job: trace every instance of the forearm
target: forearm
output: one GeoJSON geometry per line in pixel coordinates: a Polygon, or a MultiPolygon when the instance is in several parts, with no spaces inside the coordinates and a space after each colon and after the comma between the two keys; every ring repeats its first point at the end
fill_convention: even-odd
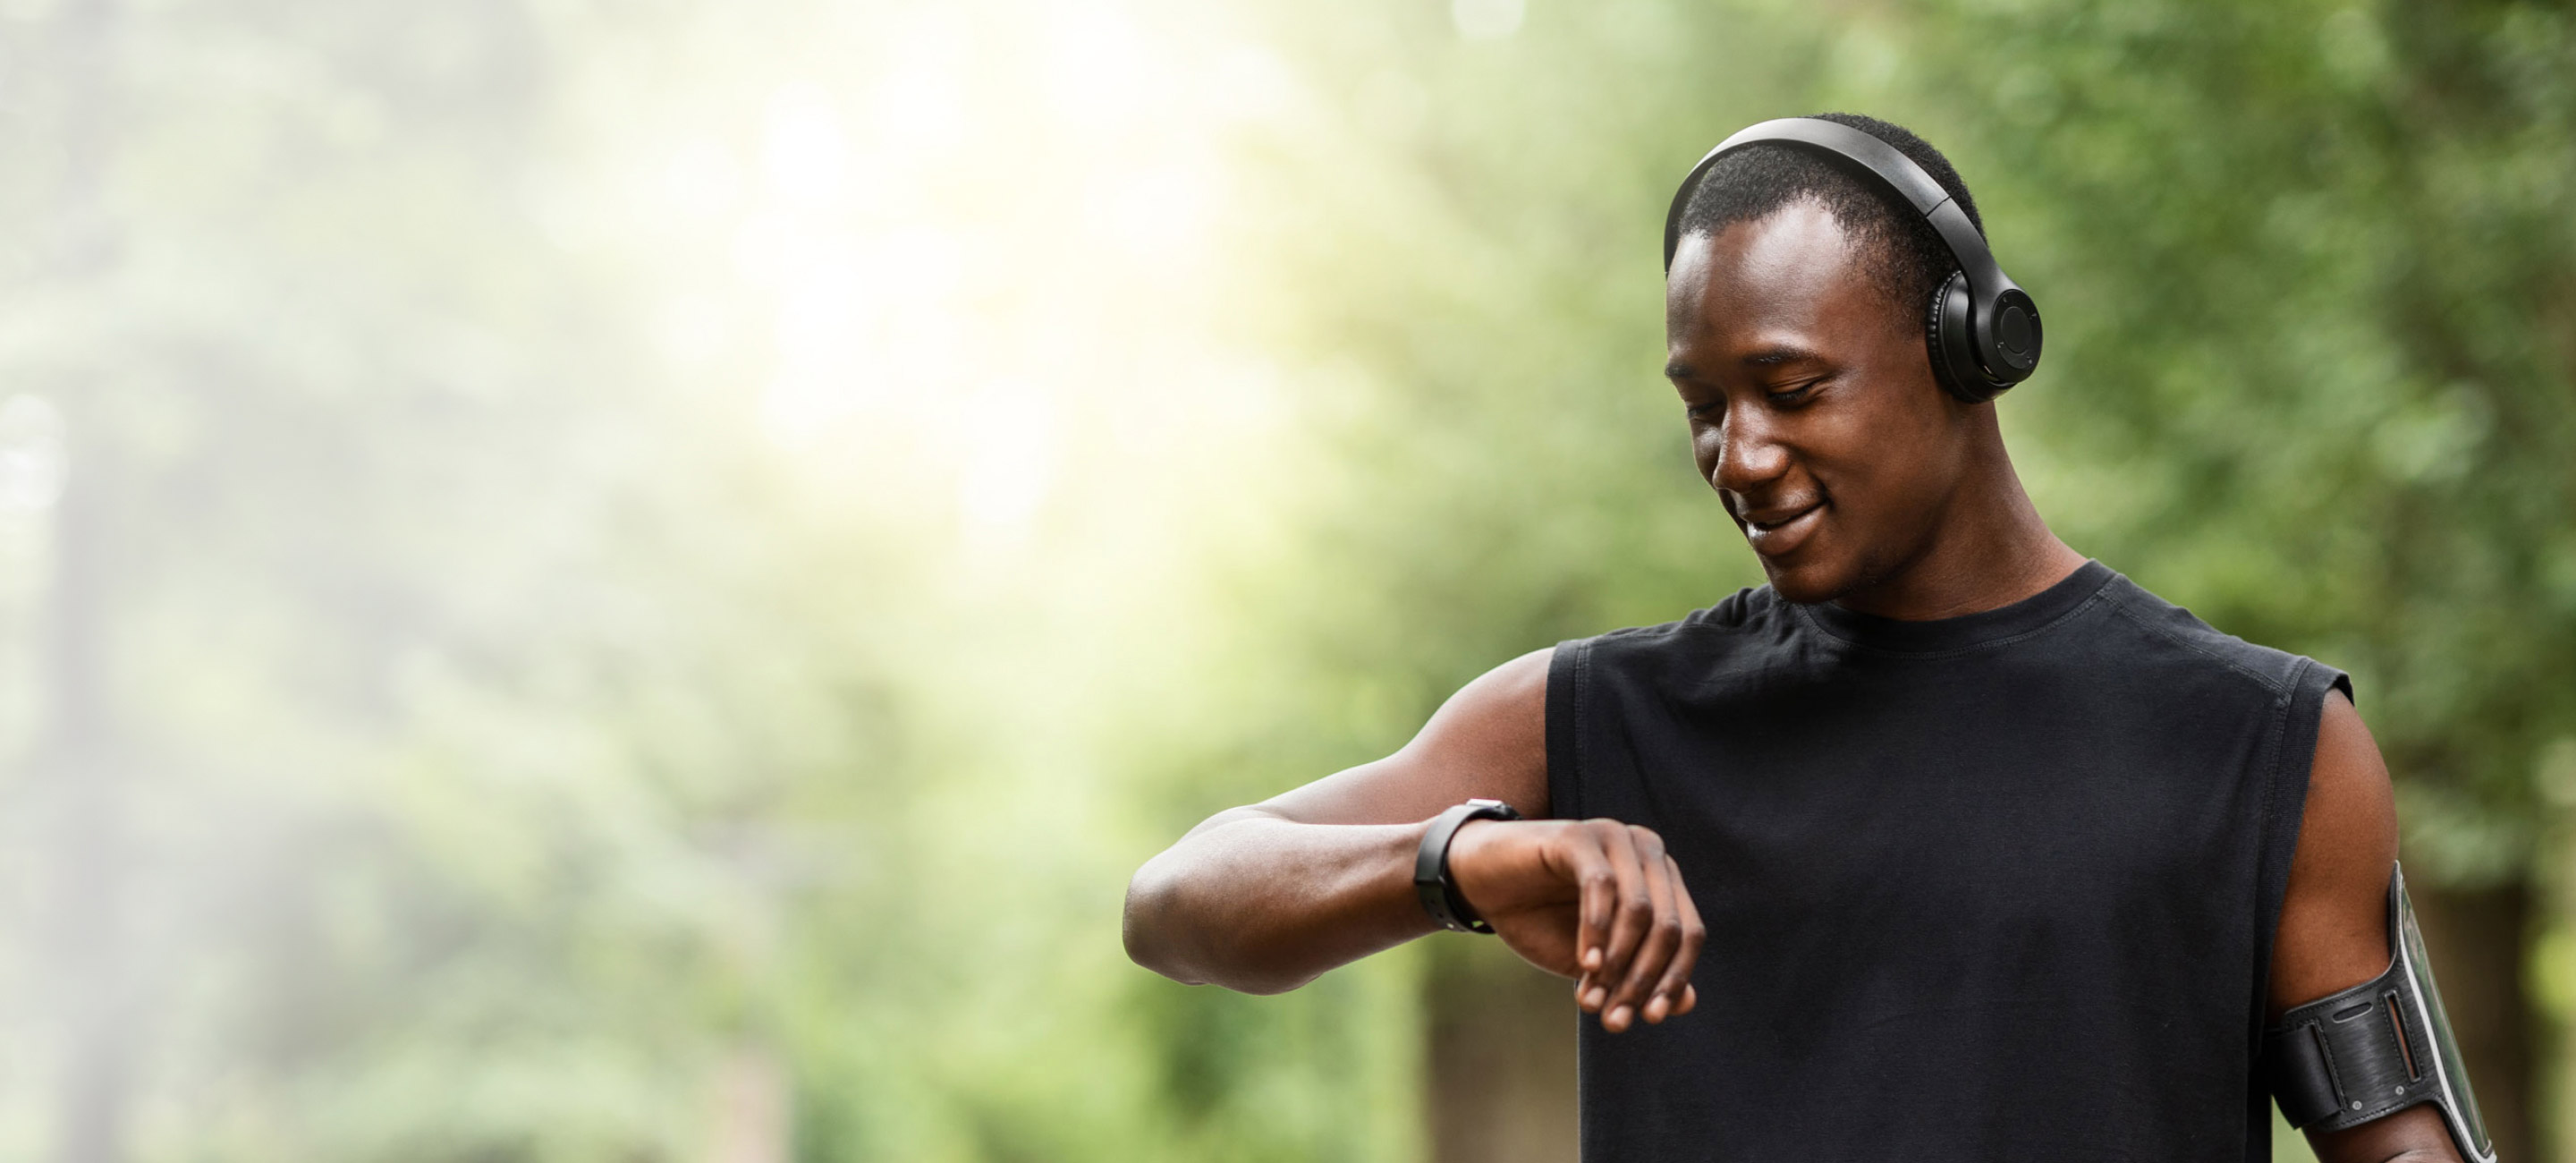
{"type": "Polygon", "coordinates": [[[2461,1163],[2440,1115],[2432,1106],[2423,1104],[2340,1132],[2310,1133],[2309,1140],[2321,1163],[2461,1163]]]}
{"type": "Polygon", "coordinates": [[[1239,809],[1212,819],[1143,866],[1130,881],[1123,926],[1126,949],[1137,963],[1188,984],[1213,983],[1249,993],[1276,993],[1295,988],[1332,968],[1431,931],[1434,926],[1415,898],[1410,874],[1425,824],[1363,825],[1300,824],[1254,809],[1239,809]]]}

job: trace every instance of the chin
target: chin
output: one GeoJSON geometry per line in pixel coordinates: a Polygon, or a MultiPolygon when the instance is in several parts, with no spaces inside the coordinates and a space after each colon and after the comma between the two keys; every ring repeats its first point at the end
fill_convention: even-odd
{"type": "Polygon", "coordinates": [[[1857,589],[1857,570],[1848,567],[1850,563],[1812,557],[1804,554],[1793,554],[1782,560],[1756,554],[1772,588],[1784,599],[1796,604],[1811,605],[1833,601],[1857,589]]]}

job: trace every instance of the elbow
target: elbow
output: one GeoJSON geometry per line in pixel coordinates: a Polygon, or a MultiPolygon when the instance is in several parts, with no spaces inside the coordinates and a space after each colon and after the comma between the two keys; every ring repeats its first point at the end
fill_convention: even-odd
{"type": "Polygon", "coordinates": [[[1267,974],[1263,975],[1241,975],[1216,983],[1236,992],[1259,996],[1271,996],[1291,992],[1314,980],[1320,972],[1298,975],[1267,974]]]}
{"type": "Polygon", "coordinates": [[[1130,880],[1123,905],[1121,931],[1125,953],[1137,965],[1185,985],[1214,985],[1245,994],[1274,995],[1291,991],[1311,981],[1319,973],[1284,973],[1260,969],[1260,959],[1231,954],[1221,946],[1223,935],[1190,927],[1182,915],[1186,910],[1181,886],[1160,867],[1160,857],[1139,869],[1130,880]]]}
{"type": "Polygon", "coordinates": [[[1156,862],[1150,861],[1131,877],[1124,900],[1121,929],[1123,946],[1128,957],[1139,966],[1188,985],[1204,984],[1204,979],[1189,974],[1173,957],[1168,934],[1171,888],[1164,878],[1157,876],[1156,862]]]}

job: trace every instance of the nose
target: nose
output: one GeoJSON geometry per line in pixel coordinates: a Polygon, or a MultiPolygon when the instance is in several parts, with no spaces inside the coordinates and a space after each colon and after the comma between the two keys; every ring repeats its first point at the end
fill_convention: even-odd
{"type": "Polygon", "coordinates": [[[1711,434],[1716,447],[1713,461],[1702,460],[1713,487],[1740,507],[1763,494],[1786,474],[1791,462],[1790,452],[1762,408],[1730,408],[1731,414],[1711,434]]]}

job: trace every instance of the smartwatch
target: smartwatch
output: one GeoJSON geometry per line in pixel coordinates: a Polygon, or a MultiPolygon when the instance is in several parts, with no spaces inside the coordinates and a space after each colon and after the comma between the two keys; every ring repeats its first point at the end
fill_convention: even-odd
{"type": "Polygon", "coordinates": [[[1458,829],[1471,820],[1484,819],[1515,821],[1523,818],[1514,808],[1499,800],[1477,798],[1449,808],[1433,819],[1418,848],[1414,879],[1418,897],[1427,913],[1445,929],[1458,932],[1494,933],[1492,927],[1475,914],[1451,878],[1447,858],[1450,843],[1458,829]]]}

